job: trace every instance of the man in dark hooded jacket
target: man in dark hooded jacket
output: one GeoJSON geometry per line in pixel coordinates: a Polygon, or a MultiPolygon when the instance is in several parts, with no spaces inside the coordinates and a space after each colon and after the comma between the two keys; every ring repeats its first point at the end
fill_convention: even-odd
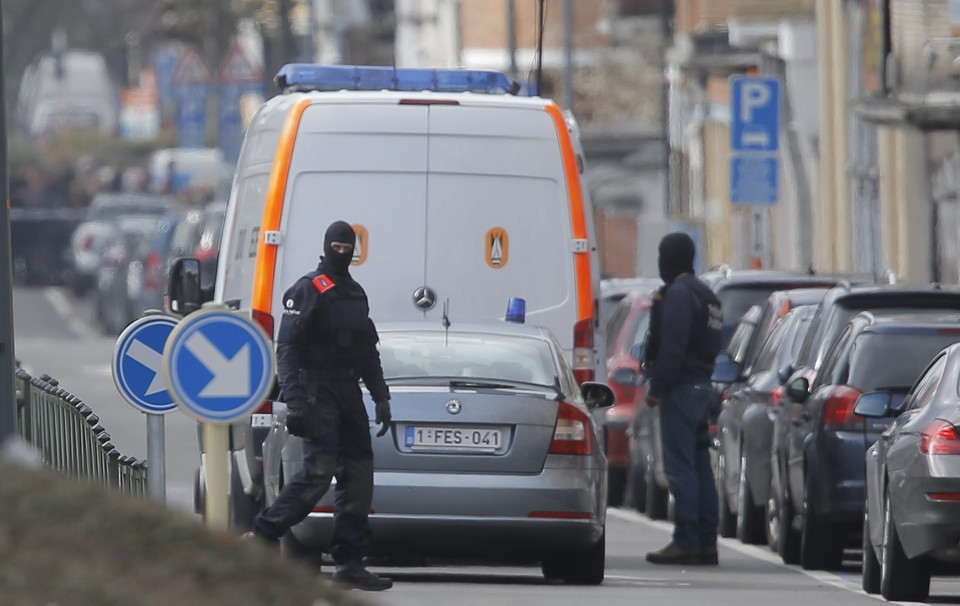
{"type": "Polygon", "coordinates": [[[338,565],[332,580],[359,589],[376,591],[391,588],[392,581],[369,572],[361,562],[369,543],[368,515],[373,497],[373,456],[368,418],[358,381],[362,379],[376,405],[376,422],[382,426],[376,436],[384,436],[391,424],[389,397],[377,348],[378,334],[370,317],[366,293],[348,272],[357,236],[351,226],[341,220],[330,224],[324,238],[324,254],[317,269],[300,278],[283,296],[284,309],[277,337],[278,380],[287,406],[286,425],[290,434],[303,438],[303,468],[285,483],[275,502],[256,517],[250,535],[276,542],[289,528],[306,518],[329,487],[334,474],[337,478],[331,554],[338,565]]]}
{"type": "Polygon", "coordinates": [[[710,379],[713,372],[714,361],[721,347],[722,313],[720,303],[714,293],[694,275],[695,245],[687,234],[676,232],[663,237],[659,246],[659,271],[665,285],[654,298],[646,362],[650,384],[647,399],[648,406],[659,408],[664,470],[675,501],[675,528],[671,542],[661,550],[646,554],[647,561],[658,564],[717,564],[718,499],[709,455],[708,414],[713,395],[710,379]]]}

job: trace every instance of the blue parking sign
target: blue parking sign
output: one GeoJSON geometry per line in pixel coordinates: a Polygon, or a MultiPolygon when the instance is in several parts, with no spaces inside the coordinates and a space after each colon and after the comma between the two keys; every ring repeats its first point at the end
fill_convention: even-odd
{"type": "Polygon", "coordinates": [[[731,82],[731,150],[735,152],[776,152],[779,148],[780,110],[780,97],[781,85],[779,77],[772,77],[733,76],[731,82]]]}
{"type": "Polygon", "coordinates": [[[262,328],[248,317],[224,308],[205,308],[186,317],[176,328],[166,343],[163,356],[163,371],[174,399],[189,414],[203,421],[226,423],[242,419],[258,408],[272,388],[276,363],[272,343],[262,328]]]}
{"type": "Polygon", "coordinates": [[[177,405],[169,391],[162,372],[162,355],[166,341],[177,324],[177,320],[171,317],[162,315],[150,315],[133,322],[123,331],[116,341],[112,363],[112,373],[115,384],[122,397],[133,406],[143,412],[153,414],[164,414],[177,410],[177,405]]]}

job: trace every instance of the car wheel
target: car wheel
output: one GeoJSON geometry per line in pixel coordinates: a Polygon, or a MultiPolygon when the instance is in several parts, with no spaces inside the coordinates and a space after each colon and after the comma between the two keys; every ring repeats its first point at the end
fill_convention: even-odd
{"type": "Polygon", "coordinates": [[[863,553],[862,564],[862,589],[869,594],[876,594],[880,593],[881,585],[881,569],[880,564],[870,540],[870,530],[866,504],[864,510],[864,517],[862,535],[862,549],[863,553]]]}
{"type": "Polygon", "coordinates": [[[624,503],[627,507],[631,507],[640,512],[644,512],[646,508],[646,486],[645,469],[639,465],[631,462],[629,470],[627,475],[624,493],[624,503]]]}
{"type": "Polygon", "coordinates": [[[646,515],[653,520],[662,520],[667,518],[668,514],[668,509],[669,491],[660,486],[655,477],[653,470],[653,465],[648,464],[646,478],[646,515]]]}
{"type": "Polygon", "coordinates": [[[736,522],[736,533],[739,540],[746,544],[759,544],[765,541],[764,521],[764,509],[755,505],[750,484],[746,472],[747,461],[745,455],[741,455],[740,464],[740,484],[738,494],[738,510],[736,522]]]}
{"type": "Polygon", "coordinates": [[[813,509],[809,496],[811,491],[808,487],[804,494],[804,513],[800,544],[800,565],[806,570],[835,570],[841,567],[843,552],[842,531],[836,527],[821,520],[813,509]]]}
{"type": "Polygon", "coordinates": [[[608,468],[607,477],[607,506],[618,507],[623,506],[627,473],[626,469],[616,468],[608,468]]]}
{"type": "Polygon", "coordinates": [[[735,514],[730,510],[725,488],[726,482],[726,468],[724,455],[720,454],[718,458],[718,467],[716,478],[719,507],[718,521],[718,533],[721,537],[730,538],[736,535],[736,529],[737,522],[735,514]]]}
{"type": "Polygon", "coordinates": [[[800,560],[800,550],[801,542],[799,533],[793,527],[793,520],[794,516],[792,503],[787,492],[786,482],[784,478],[780,491],[778,517],[778,552],[784,564],[798,564],[800,560]]]}
{"type": "Polygon", "coordinates": [[[881,596],[890,601],[924,601],[928,597],[930,582],[930,572],[924,569],[921,561],[908,559],[903,550],[892,515],[889,494],[887,495],[884,519],[880,590],[881,596]]]}
{"type": "Polygon", "coordinates": [[[769,548],[775,552],[779,552],[779,505],[776,497],[774,493],[774,487],[771,485],[768,490],[768,497],[765,508],[764,514],[766,525],[765,529],[766,533],[766,542],[769,548]]]}
{"type": "Polygon", "coordinates": [[[587,551],[567,557],[562,564],[561,577],[567,584],[584,585],[598,585],[603,582],[605,570],[605,531],[600,539],[591,547],[587,551]]]}

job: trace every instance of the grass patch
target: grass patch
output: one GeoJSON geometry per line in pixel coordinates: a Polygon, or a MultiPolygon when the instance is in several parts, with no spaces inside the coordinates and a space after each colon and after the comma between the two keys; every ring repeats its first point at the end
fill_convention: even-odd
{"type": "Polygon", "coordinates": [[[4,605],[87,606],[170,606],[269,605],[366,604],[359,596],[337,589],[307,566],[284,558],[258,543],[242,542],[235,534],[208,530],[191,518],[156,503],[132,499],[106,489],[69,479],[48,470],[30,470],[0,462],[0,600],[4,605]]]}

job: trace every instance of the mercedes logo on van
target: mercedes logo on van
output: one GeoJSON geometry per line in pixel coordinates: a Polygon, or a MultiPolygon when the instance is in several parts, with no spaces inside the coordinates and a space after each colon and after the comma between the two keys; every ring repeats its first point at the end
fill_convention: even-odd
{"type": "Polygon", "coordinates": [[[433,290],[425,286],[416,289],[413,295],[413,301],[415,306],[422,311],[426,311],[432,309],[436,303],[436,295],[433,290]]]}
{"type": "Polygon", "coordinates": [[[447,402],[445,406],[447,411],[451,414],[458,414],[462,409],[462,405],[460,401],[456,399],[452,399],[447,402]]]}

